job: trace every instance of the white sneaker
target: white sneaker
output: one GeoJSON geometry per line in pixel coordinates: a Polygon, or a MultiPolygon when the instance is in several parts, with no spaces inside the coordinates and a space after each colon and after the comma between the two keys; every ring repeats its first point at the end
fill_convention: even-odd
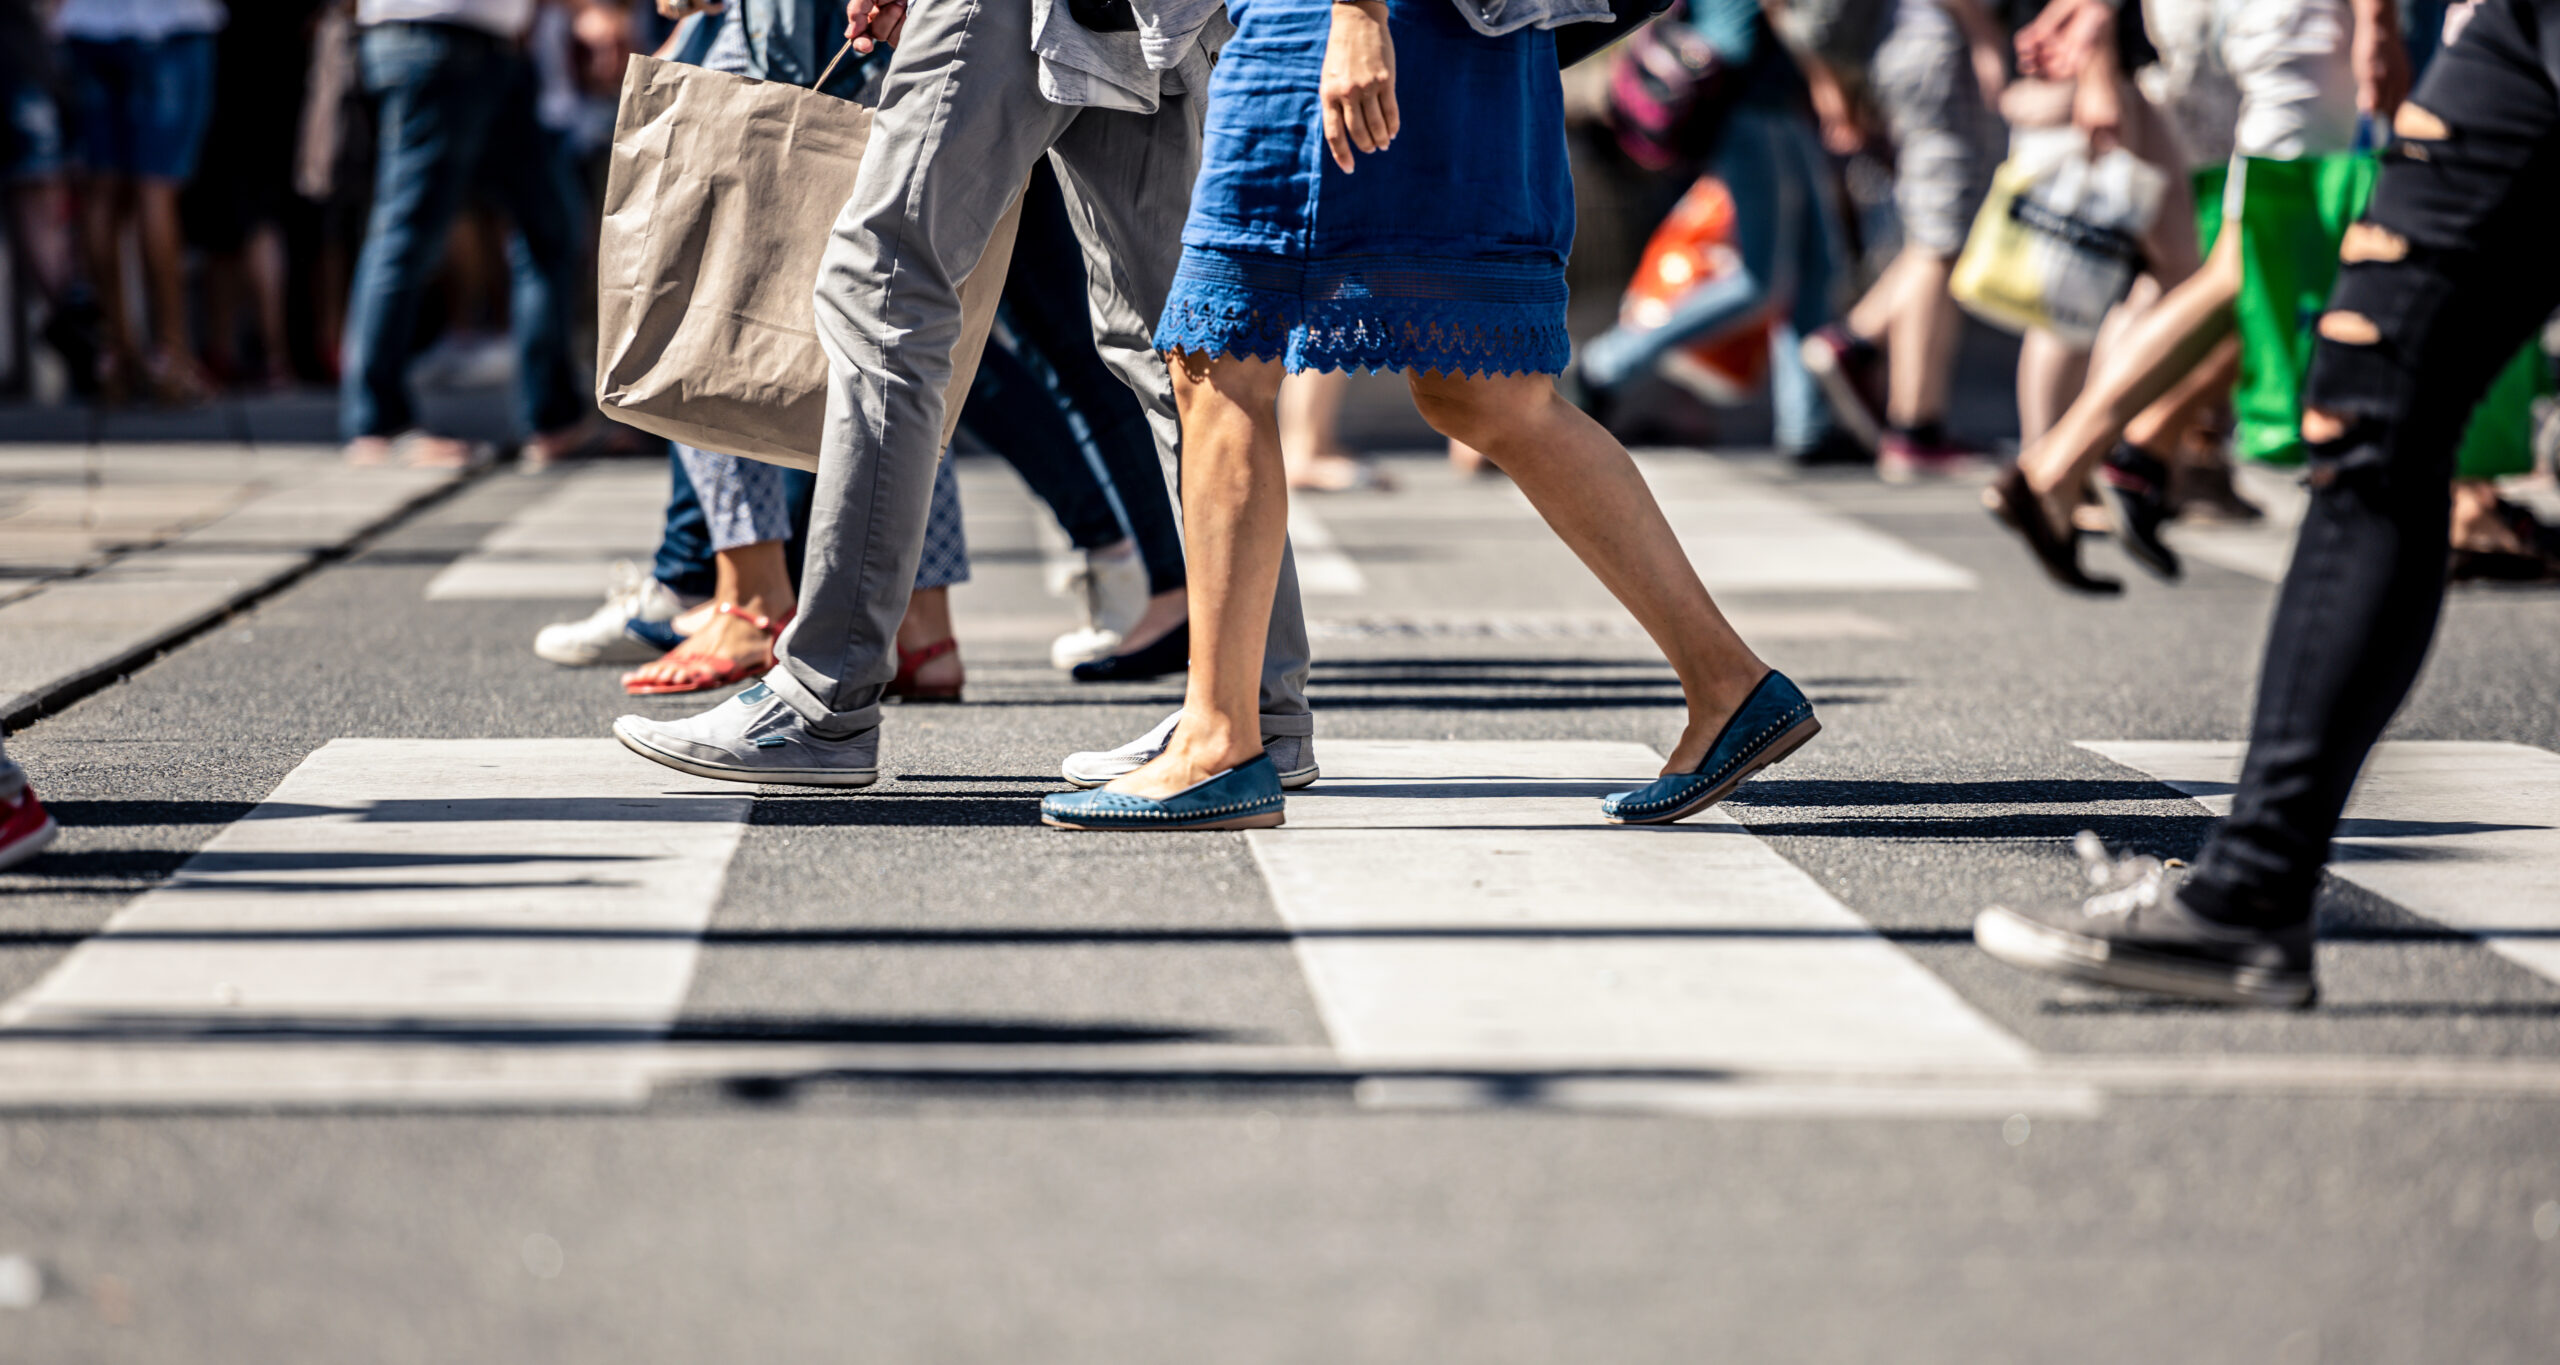
{"type": "Polygon", "coordinates": [[[1152,591],[1145,565],[1132,546],[1130,552],[1115,557],[1084,551],[1082,565],[1068,572],[1054,590],[1078,597],[1086,624],[1052,642],[1052,665],[1063,672],[1081,663],[1117,654],[1128,632],[1142,616],[1152,591]]]}
{"type": "Polygon", "coordinates": [[[613,565],[611,584],[605,603],[584,619],[547,626],[538,633],[533,650],[544,660],[571,667],[649,662],[672,646],[664,640],[671,633],[664,628],[688,606],[675,592],[627,560],[613,565]],[[637,626],[658,626],[662,630],[648,632],[633,629],[637,626]]]}
{"type": "MultiPolygon", "coordinates": [[[[1154,760],[1168,744],[1183,714],[1178,710],[1144,734],[1114,750],[1071,753],[1062,765],[1062,775],[1073,785],[1086,789],[1098,788],[1154,760]]],[[[1321,776],[1310,736],[1263,736],[1265,748],[1277,770],[1284,790],[1298,790],[1313,784],[1321,776]]]]}

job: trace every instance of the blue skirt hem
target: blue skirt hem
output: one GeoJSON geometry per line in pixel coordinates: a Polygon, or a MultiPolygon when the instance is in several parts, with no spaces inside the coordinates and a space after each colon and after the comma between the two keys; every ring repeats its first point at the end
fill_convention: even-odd
{"type": "Polygon", "coordinates": [[[1283,361],[1290,373],[1312,370],[1415,370],[1474,376],[1560,372],[1570,358],[1571,340],[1565,325],[1566,293],[1562,263],[1546,256],[1510,260],[1479,257],[1458,261],[1419,255],[1365,255],[1308,260],[1187,246],[1155,337],[1158,350],[1283,361]]]}

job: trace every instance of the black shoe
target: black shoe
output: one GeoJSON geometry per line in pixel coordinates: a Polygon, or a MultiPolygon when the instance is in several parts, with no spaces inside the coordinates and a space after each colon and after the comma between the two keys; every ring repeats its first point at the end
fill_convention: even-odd
{"type": "Polygon", "coordinates": [[[2181,575],[2181,564],[2175,552],[2163,542],[2161,531],[2172,515],[2168,496],[2170,476],[2165,463],[2131,443],[2119,442],[2102,467],[2099,486],[2113,521],[2117,540],[2136,562],[2161,579],[2174,580],[2181,575]]]}
{"type": "Polygon", "coordinates": [[[83,401],[96,399],[100,392],[99,370],[100,348],[98,337],[101,317],[95,304],[82,300],[65,303],[54,310],[42,329],[41,336],[64,363],[73,396],[83,401]]]}
{"type": "Polygon", "coordinates": [[[2013,465],[1991,484],[1986,493],[1993,516],[2021,537],[2047,575],[2064,587],[2095,595],[2114,595],[2122,592],[2121,582],[2089,575],[2079,566],[2077,533],[2056,530],[2046,515],[2042,501],[2026,481],[2023,471],[2013,465]]]}
{"type": "Polygon", "coordinates": [[[2120,987],[2224,1004],[2301,1008],[2315,1001],[2314,934],[2309,921],[2276,930],[2225,925],[2202,917],[2179,901],[2178,889],[2184,873],[2148,857],[2112,859],[2092,832],[2079,835],[2080,852],[2101,890],[2084,901],[2022,911],[1996,906],[1979,914],[1973,930],[1977,944],[1993,956],[2018,967],[2120,987]]]}
{"type": "Polygon", "coordinates": [[[1136,650],[1078,664],[1071,671],[1071,677],[1080,682],[1142,681],[1187,671],[1189,647],[1188,625],[1186,621],[1152,643],[1136,650]]]}
{"type": "Polygon", "coordinates": [[[1877,460],[1875,451],[1838,427],[1828,428],[1816,444],[1787,453],[1790,461],[1799,468],[1847,466],[1873,467],[1877,460]]]}

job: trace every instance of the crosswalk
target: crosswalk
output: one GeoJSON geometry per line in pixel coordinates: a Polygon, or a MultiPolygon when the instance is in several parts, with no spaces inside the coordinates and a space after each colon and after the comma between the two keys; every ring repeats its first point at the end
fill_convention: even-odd
{"type": "MultiPolygon", "coordinates": [[[[2362,1086],[2560,1094],[2560,1064],[2358,1057],[2119,1058],[2053,1055],[1831,890],[1776,843],[1716,811],[1667,829],[1609,829],[1593,814],[1597,796],[1648,777],[1661,760],[1642,744],[1585,740],[1479,742],[1452,737],[1327,739],[1324,782],[1292,797],[1288,826],[1234,837],[1246,854],[1323,1029],[1320,1045],[1211,1041],[1004,1048],[795,1040],[747,1044],[674,1036],[757,796],[668,775],[601,739],[335,739],[312,751],[269,796],[0,1007],[0,1110],[36,1106],[631,1106],[688,1077],[816,1071],[1280,1074],[1342,1079],[1377,1107],[1543,1106],[1712,1115],[2002,1116],[2099,1113],[2109,1096],[2189,1086],[2352,1091],[2362,1086]]],[[[1508,483],[1443,487],[1424,499],[1303,500],[1291,523],[1318,639],[1640,639],[1508,483]]],[[[2560,755],[2522,745],[2399,742],[2378,751],[2344,829],[2336,875],[2556,982],[2560,965],[2560,755]]],[[[1694,456],[1645,456],[1648,473],[1701,569],[1754,639],[1894,640],[1889,594],[1974,591],[1973,575],[1941,554],[1743,467],[1694,456]]],[[[654,542],[667,486],[664,467],[604,464],[558,478],[427,582],[428,600],[587,598],[654,542]]],[[[1037,595],[1041,513],[1003,471],[973,461],[962,476],[984,578],[1037,595]]],[[[2239,745],[2098,738],[2086,751],[2215,809],[2226,803],[2239,745]]]]}
{"type": "Polygon", "coordinates": [[[646,562],[658,546],[669,494],[670,473],[661,461],[591,463],[570,473],[550,491],[528,503],[488,533],[474,550],[458,558],[427,582],[427,600],[584,599],[600,596],[608,589],[616,561],[646,562]]]}
{"type": "MultiPolygon", "coordinates": [[[[1663,830],[1612,830],[1592,818],[1593,799],[1659,764],[1643,745],[1367,740],[1332,745],[1324,783],[1292,798],[1290,825],[1243,836],[1323,1020],[1321,1050],[1191,1045],[1181,1064],[1342,1075],[1376,1106],[1545,1105],[1679,1113],[1939,1116],[2096,1113],[2111,1090],[2155,1088],[2178,1075],[2316,1087],[2407,1073],[2339,1058],[2262,1059],[2259,1072],[2039,1055],[1760,837],[1718,812],[1663,830]]],[[[795,1043],[730,1057],[668,1040],[755,797],[669,777],[603,740],[348,740],[327,743],[160,886],[140,896],[0,1010],[0,1106],[633,1106],[666,1079],[749,1062],[758,1071],[844,1066],[860,1047],[795,1043]]],[[[2516,744],[2386,744],[2350,814],[2337,873],[2560,981],[2560,755],[2516,744]]],[[[2089,750],[2212,804],[2228,788],[2238,751],[2227,743],[2089,742],[2089,750]]],[[[2509,1073],[2507,1085],[2560,1089],[2560,1067],[2509,1073]]],[[[2494,1087],[2499,1080],[2456,1069],[2437,1080],[2494,1087]]],[[[1124,1048],[1110,1066],[1150,1065],[1124,1048]]]]}

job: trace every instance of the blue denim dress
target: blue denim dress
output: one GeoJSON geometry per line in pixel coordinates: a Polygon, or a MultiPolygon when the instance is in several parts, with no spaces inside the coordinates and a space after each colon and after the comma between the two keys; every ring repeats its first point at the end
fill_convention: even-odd
{"type": "Polygon", "coordinates": [[[1358,154],[1353,175],[1335,167],[1323,141],[1318,91],[1331,14],[1329,0],[1229,0],[1236,29],[1210,81],[1203,163],[1183,236],[1184,254],[1155,339],[1159,349],[1286,361],[1288,370],[1413,369],[1454,374],[1557,373],[1569,359],[1564,268],[1573,233],[1573,200],[1553,39],[1540,29],[1490,39],[1473,31],[1448,0],[1389,0],[1402,131],[1384,153],[1358,154]]]}

